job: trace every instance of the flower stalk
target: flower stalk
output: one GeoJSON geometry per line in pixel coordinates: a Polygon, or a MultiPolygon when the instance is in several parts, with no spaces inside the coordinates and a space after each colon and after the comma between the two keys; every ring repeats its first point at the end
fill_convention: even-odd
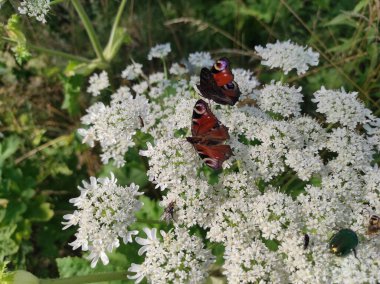
{"type": "Polygon", "coordinates": [[[73,284],[94,283],[119,280],[126,280],[126,278],[127,272],[123,271],[121,272],[116,272],[98,273],[89,275],[79,276],[75,276],[67,278],[53,279],[40,279],[40,284],[73,284]]]}
{"type": "Polygon", "coordinates": [[[85,28],[92,45],[95,52],[97,56],[102,62],[106,62],[106,61],[104,57],[100,43],[89,18],[80,2],[77,0],[72,0],[72,3],[78,14],[85,28]]]}

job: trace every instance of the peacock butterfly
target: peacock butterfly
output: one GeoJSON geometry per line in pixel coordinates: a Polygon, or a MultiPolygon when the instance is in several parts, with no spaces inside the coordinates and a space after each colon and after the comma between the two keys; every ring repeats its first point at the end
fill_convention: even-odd
{"type": "Polygon", "coordinates": [[[221,169],[223,162],[229,158],[232,154],[231,146],[222,144],[225,140],[229,139],[228,128],[220,123],[216,117],[211,111],[208,105],[204,100],[200,99],[196,103],[193,110],[191,131],[192,133],[192,137],[187,137],[186,140],[192,144],[205,164],[211,168],[217,170],[221,169]]]}
{"type": "Polygon", "coordinates": [[[241,93],[239,89],[238,84],[234,81],[234,77],[230,69],[230,64],[228,58],[222,58],[216,61],[210,71],[208,68],[202,68],[200,75],[200,83],[197,87],[201,95],[206,98],[213,100],[217,103],[225,105],[234,105],[239,99],[241,93]]]}

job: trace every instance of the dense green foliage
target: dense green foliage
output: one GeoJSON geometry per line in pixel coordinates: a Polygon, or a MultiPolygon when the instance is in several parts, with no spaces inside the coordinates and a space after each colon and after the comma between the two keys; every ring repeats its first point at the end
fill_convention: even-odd
{"type": "MultiPolygon", "coordinates": [[[[62,231],[62,216],[73,209],[67,200],[78,195],[77,185],[90,176],[107,175],[112,169],[121,184],[138,183],[146,193],[144,211],[136,226],[143,228],[148,220],[160,220],[162,209],[149,199],[160,199],[159,193],[148,181],[146,175],[146,161],[139,156],[136,149],[127,153],[127,165],[120,169],[101,165],[98,148],[90,149],[82,144],[76,133],[82,115],[94,99],[86,92],[87,76],[95,70],[105,69],[109,72],[112,86],[121,80],[120,73],[130,61],[147,62],[146,55],[151,47],[157,43],[171,42],[174,51],[170,56],[177,61],[186,58],[189,53],[197,51],[209,51],[216,57],[223,54],[229,56],[234,65],[251,69],[263,83],[270,78],[261,68],[253,47],[271,42],[290,39],[302,45],[308,45],[321,54],[320,65],[302,76],[290,72],[286,82],[303,86],[306,97],[323,85],[330,89],[344,86],[346,90],[359,92],[359,96],[376,115],[380,114],[380,83],[379,32],[380,10],[378,1],[335,1],[329,0],[307,1],[285,0],[162,1],[128,1],[113,39],[110,34],[120,1],[98,1],[82,0],[82,4],[87,12],[101,46],[105,47],[102,61],[97,57],[71,1],[63,1],[53,6],[45,25],[23,16],[16,15],[18,1],[6,1],[0,10],[0,132],[4,135],[0,142],[0,261],[9,261],[8,269],[25,269],[40,277],[53,277],[66,276],[89,274],[89,262],[77,257],[81,252],[72,251],[68,244],[73,236],[73,230],[62,231]]],[[[111,257],[112,266],[98,266],[97,271],[121,271],[137,260],[128,258],[130,250],[138,249],[129,244],[111,257]]],[[[150,61],[143,66],[154,71],[156,62],[150,61]]],[[[158,221],[155,226],[167,229],[167,224],[158,221]]],[[[214,253],[218,254],[219,247],[213,247],[214,253]]]]}

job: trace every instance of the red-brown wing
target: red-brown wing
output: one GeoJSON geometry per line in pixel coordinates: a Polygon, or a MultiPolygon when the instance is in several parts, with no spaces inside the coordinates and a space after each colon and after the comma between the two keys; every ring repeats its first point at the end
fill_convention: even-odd
{"type": "Polygon", "coordinates": [[[237,102],[235,100],[230,98],[230,97],[225,95],[222,91],[222,87],[219,87],[216,82],[212,73],[209,69],[205,68],[202,68],[200,75],[200,84],[198,85],[197,86],[202,96],[206,98],[210,99],[216,102],[217,103],[224,105],[233,105],[237,102]]]}
{"type": "Polygon", "coordinates": [[[201,99],[196,102],[193,110],[192,121],[192,134],[193,138],[198,141],[193,143],[216,144],[220,141],[223,141],[229,138],[228,131],[227,127],[221,124],[215,116],[211,111],[207,103],[201,99]]]}
{"type": "Polygon", "coordinates": [[[210,167],[216,170],[221,169],[223,162],[232,156],[232,151],[230,146],[228,145],[211,145],[193,144],[194,147],[205,164],[210,167]]]}
{"type": "Polygon", "coordinates": [[[232,82],[223,86],[222,86],[221,90],[224,96],[229,97],[233,105],[238,101],[241,93],[237,83],[234,81],[232,81],[232,82]]]}

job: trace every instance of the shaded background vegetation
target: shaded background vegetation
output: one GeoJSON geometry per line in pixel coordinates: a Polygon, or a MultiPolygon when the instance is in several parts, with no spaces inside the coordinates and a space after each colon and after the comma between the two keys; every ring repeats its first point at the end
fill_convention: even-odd
{"type": "MultiPolygon", "coordinates": [[[[10,270],[23,268],[41,277],[58,277],[58,264],[61,276],[69,276],[75,272],[84,274],[89,272],[88,263],[78,258],[71,258],[69,262],[65,256],[80,256],[80,252],[72,251],[68,243],[73,240],[73,230],[61,231],[62,216],[73,209],[67,201],[78,194],[77,185],[90,176],[106,174],[111,170],[115,172],[122,185],[135,181],[147,192],[145,201],[147,210],[138,218],[156,220],[160,218],[161,211],[151,199],[158,199],[145,175],[146,163],[139,158],[137,150],[131,150],[127,155],[127,165],[120,169],[101,165],[99,158],[100,148],[90,149],[82,143],[75,130],[80,126],[80,118],[95,99],[85,92],[87,85],[87,75],[73,71],[73,62],[34,47],[42,47],[62,51],[91,59],[95,56],[85,31],[70,1],[63,1],[52,8],[45,25],[25,17],[20,17],[19,28],[25,35],[32,57],[18,63],[11,48],[15,45],[6,40],[8,36],[5,27],[9,18],[16,12],[19,1],[12,0],[5,3],[0,11],[2,39],[0,43],[0,131],[4,136],[0,141],[0,261],[8,260],[10,270]]],[[[170,42],[173,50],[169,57],[172,62],[186,60],[189,53],[200,51],[210,51],[215,58],[225,54],[232,60],[233,66],[251,69],[263,84],[273,77],[280,78],[280,73],[261,67],[253,46],[290,39],[300,45],[308,45],[320,53],[320,65],[300,77],[293,71],[285,78],[288,83],[302,86],[306,101],[303,107],[305,112],[311,109],[310,96],[323,85],[327,88],[338,88],[342,86],[348,91],[357,91],[360,97],[373,112],[380,114],[380,85],[379,34],[380,0],[348,1],[242,0],[204,1],[200,0],[152,1],[131,1],[127,3],[121,22],[125,32],[124,44],[109,64],[102,68],[109,72],[112,87],[119,86],[121,71],[133,60],[144,63],[146,73],[156,70],[160,62],[145,60],[150,48],[158,43],[170,42]]],[[[102,46],[106,45],[119,2],[107,0],[93,1],[81,0],[93,24],[102,46]]],[[[96,268],[100,270],[113,270],[124,269],[135,260],[127,257],[135,247],[121,247],[121,252],[110,257],[114,266],[96,268]]]]}

